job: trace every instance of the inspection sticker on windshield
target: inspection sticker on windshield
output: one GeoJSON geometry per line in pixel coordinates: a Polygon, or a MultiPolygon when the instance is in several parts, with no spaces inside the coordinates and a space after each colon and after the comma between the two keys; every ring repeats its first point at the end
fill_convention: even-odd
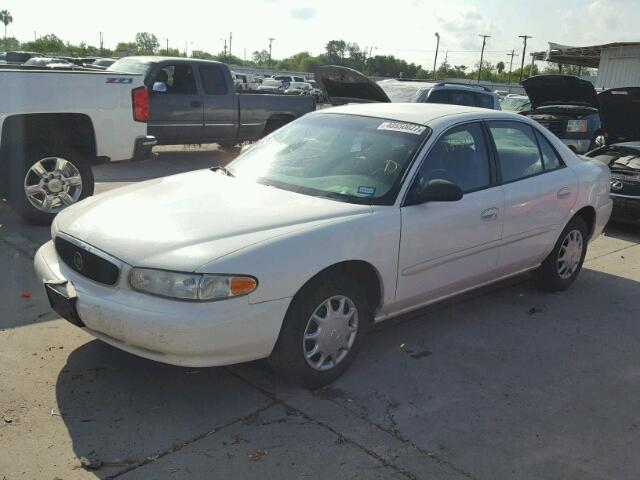
{"type": "Polygon", "coordinates": [[[359,186],[357,190],[357,194],[367,195],[371,196],[375,194],[376,188],[376,187],[363,186],[359,186]]]}
{"type": "Polygon", "coordinates": [[[418,135],[422,134],[427,127],[411,123],[390,121],[385,121],[378,126],[377,130],[383,130],[403,132],[418,135]]]}

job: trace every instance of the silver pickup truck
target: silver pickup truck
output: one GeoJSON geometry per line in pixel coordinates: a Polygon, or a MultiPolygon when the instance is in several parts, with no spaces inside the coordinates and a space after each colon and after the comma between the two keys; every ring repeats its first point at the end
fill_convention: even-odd
{"type": "Polygon", "coordinates": [[[182,58],[150,56],[124,57],[112,65],[106,70],[113,73],[134,73],[144,75],[144,82],[150,91],[148,133],[154,136],[160,144],[186,144],[217,143],[224,147],[232,146],[244,141],[258,139],[287,123],[315,109],[314,97],[297,97],[252,93],[237,93],[229,67],[225,64],[212,61],[182,58]]]}

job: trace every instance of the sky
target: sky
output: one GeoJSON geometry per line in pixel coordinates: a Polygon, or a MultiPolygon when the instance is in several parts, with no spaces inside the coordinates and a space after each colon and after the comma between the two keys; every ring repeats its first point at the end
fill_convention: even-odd
{"type": "MultiPolygon", "coordinates": [[[[268,37],[274,37],[273,58],[282,58],[301,51],[308,51],[315,55],[323,52],[327,40],[342,39],[372,49],[373,54],[393,55],[432,69],[436,44],[435,32],[441,35],[438,64],[446,57],[450,64],[472,66],[478,62],[482,43],[481,34],[492,35],[487,40],[485,59],[493,63],[503,60],[508,65],[507,53],[513,49],[520,54],[523,42],[517,35],[531,35],[528,51],[547,50],[547,41],[578,46],[621,41],[640,41],[640,0],[396,0],[385,2],[381,0],[335,0],[309,1],[275,0],[207,1],[183,0],[179,2],[115,0],[104,2],[61,0],[54,2],[30,0],[0,0],[0,10],[8,9],[14,18],[7,34],[24,41],[49,33],[73,43],[99,44],[99,31],[103,32],[106,47],[114,48],[119,41],[133,41],[136,32],[147,31],[155,34],[163,47],[168,38],[170,47],[216,53],[222,51],[224,38],[233,32],[232,54],[250,59],[253,51],[268,48],[268,37]]],[[[514,67],[520,63],[520,57],[515,57],[514,67]]]]}

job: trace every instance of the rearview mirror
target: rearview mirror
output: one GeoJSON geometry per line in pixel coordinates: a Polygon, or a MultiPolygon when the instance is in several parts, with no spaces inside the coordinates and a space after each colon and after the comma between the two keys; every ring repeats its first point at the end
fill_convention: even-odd
{"type": "Polygon", "coordinates": [[[434,179],[427,182],[417,189],[412,196],[412,204],[415,204],[429,202],[446,202],[457,201],[463,198],[463,193],[460,187],[454,183],[450,181],[442,179],[434,179]]]}
{"type": "Polygon", "coordinates": [[[167,85],[163,82],[162,82],[156,81],[158,82],[154,82],[152,89],[153,92],[162,93],[166,93],[167,91],[167,85]]]}

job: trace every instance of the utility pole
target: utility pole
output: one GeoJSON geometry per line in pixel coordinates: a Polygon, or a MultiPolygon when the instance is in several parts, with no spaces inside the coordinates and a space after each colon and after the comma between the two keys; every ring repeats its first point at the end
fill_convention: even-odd
{"type": "Polygon", "coordinates": [[[269,51],[268,64],[268,68],[270,68],[272,56],[272,44],[275,39],[276,38],[270,37],[268,38],[269,42],[269,51]]]}
{"type": "Polygon", "coordinates": [[[232,53],[231,54],[232,40],[232,32],[230,32],[229,37],[229,57],[231,57],[232,53]]]}
{"type": "Polygon", "coordinates": [[[534,38],[532,36],[524,35],[517,36],[523,39],[523,49],[521,61],[521,65],[519,81],[522,81],[524,65],[525,55],[526,53],[527,39],[532,38],[534,38]]]}
{"type": "Polygon", "coordinates": [[[533,52],[530,54],[532,58],[530,69],[529,76],[533,76],[533,72],[535,57],[533,52]]]}
{"type": "Polygon", "coordinates": [[[169,53],[169,39],[167,38],[165,38],[166,42],[166,54],[168,57],[169,53]]]}
{"type": "Polygon", "coordinates": [[[507,54],[507,56],[510,56],[510,66],[508,80],[508,84],[511,84],[512,67],[513,63],[513,57],[519,55],[514,53],[514,49],[512,49],[511,53],[507,54]]]}
{"type": "Polygon", "coordinates": [[[99,32],[99,36],[100,52],[101,56],[104,56],[103,43],[104,38],[103,36],[103,32],[99,32]]]}
{"type": "Polygon", "coordinates": [[[185,41],[185,47],[184,54],[185,58],[188,58],[188,41],[185,41]]]}
{"type": "Polygon", "coordinates": [[[34,42],[37,41],[37,31],[34,31],[34,42]]]}
{"type": "Polygon", "coordinates": [[[436,68],[438,53],[439,48],[440,36],[438,32],[436,32],[435,35],[437,42],[435,54],[434,58],[433,71],[433,75],[434,81],[436,78],[436,68]]]}
{"type": "Polygon", "coordinates": [[[481,52],[480,62],[479,64],[477,82],[478,83],[480,82],[482,66],[483,62],[483,56],[487,38],[491,38],[491,36],[487,35],[478,35],[483,38],[483,42],[481,52]]]}

